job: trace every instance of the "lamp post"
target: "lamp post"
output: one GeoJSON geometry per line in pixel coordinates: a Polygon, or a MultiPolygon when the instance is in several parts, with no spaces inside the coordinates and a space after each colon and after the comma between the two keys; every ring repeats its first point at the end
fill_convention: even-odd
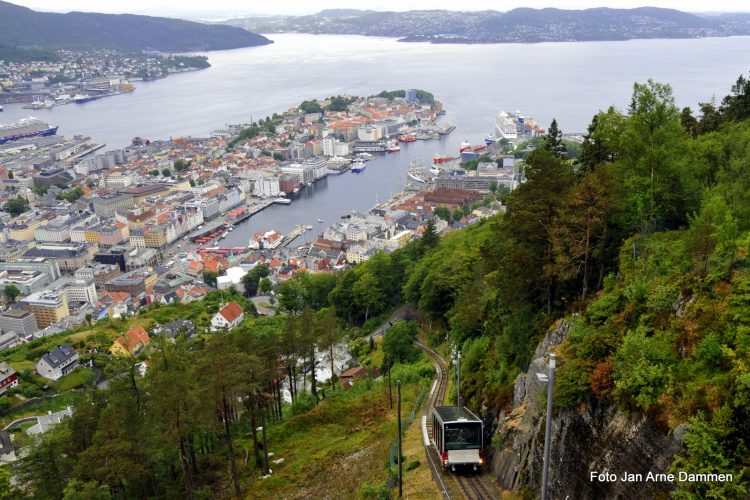
{"type": "Polygon", "coordinates": [[[397,380],[397,399],[398,427],[398,480],[399,498],[401,498],[403,494],[403,488],[402,490],[403,480],[402,451],[402,434],[401,411],[401,384],[400,380],[397,380]]]}
{"type": "Polygon", "coordinates": [[[457,360],[457,406],[460,407],[461,405],[460,387],[461,377],[461,351],[458,351],[457,360]]]}
{"type": "Polygon", "coordinates": [[[553,405],[554,379],[555,369],[555,353],[550,353],[548,376],[542,373],[537,373],[537,376],[540,381],[547,384],[547,408],[545,438],[543,462],[542,490],[541,495],[542,500],[546,500],[547,496],[547,489],[549,462],[550,447],[553,405]]]}

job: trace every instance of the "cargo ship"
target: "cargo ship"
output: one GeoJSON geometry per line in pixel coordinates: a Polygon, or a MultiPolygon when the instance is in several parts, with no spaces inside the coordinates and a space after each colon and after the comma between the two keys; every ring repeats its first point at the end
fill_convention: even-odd
{"type": "Polygon", "coordinates": [[[433,164],[441,164],[449,162],[453,160],[454,160],[454,158],[450,156],[436,154],[433,158],[433,164]]]}
{"type": "Polygon", "coordinates": [[[51,136],[57,134],[58,126],[52,127],[47,123],[37,118],[29,117],[10,124],[4,124],[0,125],[0,144],[4,144],[10,142],[32,137],[51,136]]]}

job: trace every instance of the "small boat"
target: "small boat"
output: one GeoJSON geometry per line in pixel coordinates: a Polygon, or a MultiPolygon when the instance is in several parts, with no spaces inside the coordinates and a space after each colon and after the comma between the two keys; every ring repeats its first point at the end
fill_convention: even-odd
{"type": "Polygon", "coordinates": [[[400,147],[396,141],[389,141],[386,148],[386,152],[395,152],[400,151],[400,147]]]}
{"type": "Polygon", "coordinates": [[[459,152],[462,153],[467,150],[471,148],[471,144],[467,141],[469,140],[466,140],[460,144],[459,148],[459,152]]]}
{"type": "Polygon", "coordinates": [[[416,137],[410,134],[404,134],[399,137],[399,142],[405,143],[410,142],[414,142],[417,140],[416,137]]]}
{"type": "Polygon", "coordinates": [[[360,159],[356,159],[352,164],[352,165],[351,169],[353,173],[358,173],[362,172],[365,168],[366,166],[364,161],[360,159]]]}
{"type": "Polygon", "coordinates": [[[3,112],[4,110],[3,106],[1,104],[0,106],[0,112],[3,112]]]}
{"type": "Polygon", "coordinates": [[[322,223],[323,223],[323,220],[319,218],[318,217],[317,222],[322,223]]]}
{"type": "Polygon", "coordinates": [[[358,157],[365,161],[367,161],[372,159],[375,157],[371,154],[366,152],[363,152],[358,154],[358,157]]]}
{"type": "Polygon", "coordinates": [[[485,144],[488,145],[493,144],[495,141],[494,135],[491,131],[490,133],[485,139],[485,144]]]}

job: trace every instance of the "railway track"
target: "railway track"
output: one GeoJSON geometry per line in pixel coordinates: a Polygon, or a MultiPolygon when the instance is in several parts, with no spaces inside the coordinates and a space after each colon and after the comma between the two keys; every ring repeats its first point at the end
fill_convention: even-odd
{"type": "MultiPolygon", "coordinates": [[[[472,500],[481,500],[498,498],[482,480],[479,475],[446,474],[439,465],[439,460],[431,447],[426,446],[425,451],[435,479],[441,489],[444,498],[451,500],[461,498],[472,500]],[[458,486],[458,496],[453,490],[451,483],[458,486]]],[[[423,417],[427,417],[426,424],[428,436],[432,436],[432,419],[428,417],[433,407],[442,405],[444,401],[448,383],[448,371],[446,361],[435,351],[417,340],[416,345],[421,349],[434,361],[437,371],[436,384],[433,388],[428,403],[423,409],[423,417]]]]}

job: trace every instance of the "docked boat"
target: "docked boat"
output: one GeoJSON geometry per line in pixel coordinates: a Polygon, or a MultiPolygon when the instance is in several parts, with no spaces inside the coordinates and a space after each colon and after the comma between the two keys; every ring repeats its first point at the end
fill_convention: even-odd
{"type": "Polygon", "coordinates": [[[363,153],[359,153],[358,156],[359,158],[365,161],[368,161],[374,159],[374,155],[371,154],[366,152],[361,152],[363,153]]]}
{"type": "Polygon", "coordinates": [[[428,177],[427,170],[422,163],[421,159],[416,156],[411,159],[409,169],[407,170],[407,174],[409,178],[418,183],[424,184],[428,182],[428,177]]]}
{"type": "Polygon", "coordinates": [[[511,117],[506,111],[501,111],[496,115],[495,127],[498,137],[504,138],[508,140],[516,140],[518,137],[518,132],[516,123],[513,117],[511,117]]]}
{"type": "Polygon", "coordinates": [[[406,143],[411,142],[415,142],[417,139],[414,135],[408,134],[404,134],[399,137],[399,142],[406,143]]]}
{"type": "Polygon", "coordinates": [[[47,123],[37,118],[29,117],[10,124],[4,124],[0,125],[0,144],[33,137],[56,135],[58,127],[52,127],[47,123]]]}
{"type": "Polygon", "coordinates": [[[288,205],[286,204],[290,204],[293,202],[291,200],[287,198],[279,197],[280,198],[276,198],[272,199],[272,203],[277,204],[283,204],[288,205]]]}
{"type": "Polygon", "coordinates": [[[438,155],[436,154],[433,158],[433,164],[441,164],[449,162],[453,160],[454,158],[450,156],[444,155],[438,155]]]}
{"type": "Polygon", "coordinates": [[[437,134],[442,135],[447,135],[454,131],[456,127],[454,124],[450,123],[441,123],[443,124],[438,124],[436,130],[437,134]]]}
{"type": "Polygon", "coordinates": [[[361,159],[356,159],[352,164],[352,165],[351,169],[353,173],[358,173],[362,172],[365,168],[366,167],[365,162],[361,159]]]}
{"type": "Polygon", "coordinates": [[[513,113],[508,113],[502,110],[496,117],[495,131],[497,132],[496,137],[513,141],[519,138],[525,138],[538,136],[544,134],[545,130],[541,128],[533,118],[522,115],[520,111],[513,113]]]}
{"type": "Polygon", "coordinates": [[[395,152],[400,151],[400,147],[396,141],[389,141],[387,144],[386,151],[389,152],[395,152]]]}
{"type": "Polygon", "coordinates": [[[73,98],[73,100],[76,104],[80,104],[91,101],[92,101],[98,98],[96,96],[92,96],[88,94],[76,94],[73,98]]]}
{"type": "Polygon", "coordinates": [[[490,133],[485,139],[485,144],[489,146],[495,142],[495,138],[493,133],[491,131],[490,133]]]}
{"type": "Polygon", "coordinates": [[[467,150],[471,148],[471,144],[467,141],[469,140],[466,140],[460,144],[459,148],[459,152],[462,153],[467,150]]]}

